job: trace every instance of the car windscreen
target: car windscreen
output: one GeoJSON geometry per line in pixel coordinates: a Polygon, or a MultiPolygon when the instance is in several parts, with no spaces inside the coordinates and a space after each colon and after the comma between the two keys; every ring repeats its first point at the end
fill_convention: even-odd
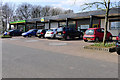
{"type": "Polygon", "coordinates": [[[34,29],[30,30],[27,32],[31,32],[35,30],[32,30],[34,29]]]}
{"type": "Polygon", "coordinates": [[[93,35],[94,34],[94,30],[92,29],[88,30],[84,33],[87,35],[93,35]]]}
{"type": "Polygon", "coordinates": [[[63,28],[58,28],[57,31],[60,32],[58,31],[63,31],[63,28]]]}
{"type": "Polygon", "coordinates": [[[7,32],[12,32],[14,30],[10,30],[7,32]]]}

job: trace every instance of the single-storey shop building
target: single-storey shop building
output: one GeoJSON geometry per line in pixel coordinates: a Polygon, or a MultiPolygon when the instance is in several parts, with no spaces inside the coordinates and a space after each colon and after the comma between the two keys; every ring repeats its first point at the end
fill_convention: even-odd
{"type": "MultiPolygon", "coordinates": [[[[17,29],[23,29],[24,31],[28,31],[27,30],[35,28],[36,29],[48,29],[62,27],[71,27],[83,32],[89,28],[93,28],[98,27],[104,28],[105,20],[105,13],[107,13],[103,10],[97,10],[95,11],[91,11],[78,13],[62,14],[54,16],[48,16],[44,17],[36,18],[25,20],[18,21],[12,22],[10,22],[9,30],[10,28],[11,30],[11,26],[14,25],[14,28],[17,29]]],[[[110,10],[109,19],[108,26],[107,28],[109,32],[111,32],[113,36],[117,36],[120,31],[120,8],[113,8],[111,9],[110,10]]]]}

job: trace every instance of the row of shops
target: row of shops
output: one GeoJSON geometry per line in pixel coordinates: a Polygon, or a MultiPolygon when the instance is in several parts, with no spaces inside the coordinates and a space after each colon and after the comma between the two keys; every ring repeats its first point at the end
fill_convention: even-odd
{"type": "MultiPolygon", "coordinates": [[[[9,25],[9,29],[20,29],[24,31],[28,31],[30,29],[48,29],[62,27],[71,27],[83,32],[89,28],[97,28],[99,27],[104,28],[105,16],[105,11],[101,10],[97,10],[95,11],[83,12],[79,13],[63,14],[55,16],[51,16],[36,18],[25,20],[17,21],[8,23],[11,25],[9,25]]],[[[109,17],[108,30],[109,31],[111,32],[113,36],[117,36],[120,31],[120,8],[112,8],[110,11],[109,17]]]]}

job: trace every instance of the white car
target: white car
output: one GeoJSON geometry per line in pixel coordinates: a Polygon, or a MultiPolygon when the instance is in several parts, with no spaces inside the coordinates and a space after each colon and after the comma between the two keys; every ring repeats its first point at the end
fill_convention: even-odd
{"type": "Polygon", "coordinates": [[[46,38],[55,38],[57,29],[56,28],[54,29],[50,29],[46,32],[45,37],[46,38]]]}

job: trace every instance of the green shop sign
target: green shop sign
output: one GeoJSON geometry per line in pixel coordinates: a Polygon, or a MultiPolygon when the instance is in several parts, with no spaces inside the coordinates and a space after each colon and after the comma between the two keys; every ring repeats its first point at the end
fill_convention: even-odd
{"type": "Polygon", "coordinates": [[[22,23],[25,23],[27,21],[25,20],[20,20],[22,21],[18,21],[10,22],[10,24],[22,23]]]}

